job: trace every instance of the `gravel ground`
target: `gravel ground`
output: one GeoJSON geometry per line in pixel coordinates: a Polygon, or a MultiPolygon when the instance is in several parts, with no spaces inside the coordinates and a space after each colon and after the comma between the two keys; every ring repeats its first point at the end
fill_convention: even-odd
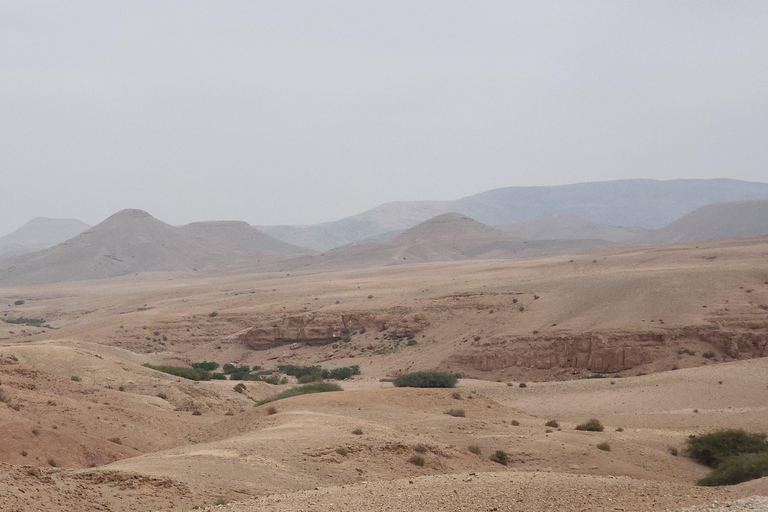
{"type": "Polygon", "coordinates": [[[751,497],[730,502],[722,503],[715,503],[708,505],[688,508],[681,512],[761,512],[768,511],[768,497],[760,496],[751,497]]]}
{"type": "MultiPolygon", "coordinates": [[[[266,510],[288,512],[324,512],[329,510],[357,512],[435,510],[449,512],[474,511],[533,512],[553,511],[562,512],[672,511],[735,498],[728,489],[705,488],[622,477],[606,477],[538,472],[500,472],[457,475],[442,475],[332,487],[266,497],[209,509],[230,512],[253,512],[266,510]]],[[[767,510],[764,508],[730,508],[726,510],[767,510]]]]}

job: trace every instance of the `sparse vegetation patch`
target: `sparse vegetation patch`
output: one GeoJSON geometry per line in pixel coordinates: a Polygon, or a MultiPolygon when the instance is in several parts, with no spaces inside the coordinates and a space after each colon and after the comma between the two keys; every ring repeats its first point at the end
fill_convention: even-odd
{"type": "Polygon", "coordinates": [[[439,388],[450,388],[455,387],[458,381],[458,377],[454,373],[433,371],[417,371],[417,372],[402,374],[393,380],[393,384],[397,387],[439,388]]]}

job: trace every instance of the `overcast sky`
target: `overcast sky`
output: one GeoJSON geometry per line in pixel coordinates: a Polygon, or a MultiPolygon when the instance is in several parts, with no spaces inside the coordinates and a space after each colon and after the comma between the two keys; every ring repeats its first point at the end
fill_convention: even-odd
{"type": "Polygon", "coordinates": [[[768,1],[447,1],[144,1],[68,1],[0,0],[0,235],[9,233],[34,216],[71,217],[95,224],[121,208],[141,208],[174,225],[197,220],[241,219],[254,224],[313,223],[338,219],[393,200],[452,199],[503,186],[542,185],[631,178],[732,178],[768,182],[768,1]]]}

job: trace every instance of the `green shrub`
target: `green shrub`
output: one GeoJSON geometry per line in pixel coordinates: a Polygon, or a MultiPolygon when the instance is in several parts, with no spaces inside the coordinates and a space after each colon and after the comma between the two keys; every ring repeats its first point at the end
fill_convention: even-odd
{"type": "Polygon", "coordinates": [[[338,384],[325,382],[318,382],[316,383],[308,384],[289,389],[277,394],[267,399],[261,401],[256,405],[261,405],[270,402],[299,395],[315,393],[338,391],[344,391],[338,384]]]}
{"type": "Polygon", "coordinates": [[[161,365],[152,365],[147,363],[142,366],[144,366],[151,369],[183,378],[196,381],[204,381],[211,380],[211,374],[206,370],[187,367],[181,367],[161,365]]]}
{"type": "Polygon", "coordinates": [[[768,451],[763,451],[758,453],[746,453],[728,458],[723,461],[705,477],[697,481],[697,485],[708,486],[733,485],[743,482],[768,476],[768,451]]]}
{"type": "Polygon", "coordinates": [[[26,302],[25,301],[20,299],[21,300],[17,300],[12,304],[19,306],[17,305],[22,305],[26,302]]]}
{"type": "Polygon", "coordinates": [[[226,380],[227,378],[225,374],[223,373],[212,373],[211,375],[211,379],[214,380],[226,380]]]}
{"type": "Polygon", "coordinates": [[[329,378],[337,380],[344,380],[349,378],[354,375],[360,375],[360,369],[358,365],[353,365],[346,367],[342,367],[331,370],[329,374],[329,378]]]}
{"type": "Polygon", "coordinates": [[[7,323],[21,325],[36,327],[40,327],[47,322],[43,319],[21,317],[16,319],[5,319],[4,321],[7,323]]]}
{"type": "Polygon", "coordinates": [[[409,458],[409,462],[417,466],[424,466],[425,462],[425,460],[423,456],[416,454],[414,454],[409,458]]]}
{"type": "Polygon", "coordinates": [[[583,423],[576,426],[576,430],[583,431],[587,431],[602,432],[604,429],[604,427],[598,419],[593,418],[583,423]]]}
{"type": "Polygon", "coordinates": [[[492,461],[501,464],[505,466],[509,464],[509,458],[507,454],[502,450],[498,450],[488,458],[492,461]]]}
{"type": "Polygon", "coordinates": [[[465,417],[466,415],[464,410],[462,409],[453,409],[453,408],[448,410],[445,414],[447,414],[454,417],[465,417]]]}
{"type": "Polygon", "coordinates": [[[328,371],[323,369],[319,366],[278,365],[278,370],[282,373],[301,379],[304,377],[309,376],[310,380],[304,380],[307,382],[319,381],[328,376],[328,371]]]}
{"type": "Polygon", "coordinates": [[[402,374],[393,380],[393,384],[397,387],[439,388],[451,388],[457,386],[458,378],[455,374],[447,372],[427,371],[417,371],[417,372],[402,374]]]}
{"type": "Polygon", "coordinates": [[[191,366],[192,368],[205,370],[212,371],[218,369],[220,365],[215,362],[209,362],[204,360],[204,361],[196,363],[192,363],[191,366]]]}
{"type": "Polygon", "coordinates": [[[319,374],[306,374],[301,376],[297,378],[298,383],[303,384],[307,384],[313,382],[321,381],[322,379],[321,375],[319,374]]]}
{"type": "Polygon", "coordinates": [[[765,434],[748,433],[742,429],[725,429],[706,434],[689,436],[687,443],[687,449],[688,455],[699,463],[715,468],[729,457],[749,453],[754,453],[768,451],[768,445],[765,434]]]}

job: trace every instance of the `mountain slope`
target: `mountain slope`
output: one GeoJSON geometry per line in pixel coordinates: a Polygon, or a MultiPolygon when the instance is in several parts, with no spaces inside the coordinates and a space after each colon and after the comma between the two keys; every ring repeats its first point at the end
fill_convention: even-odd
{"type": "Polygon", "coordinates": [[[220,268],[246,258],[246,254],[190,237],[176,228],[158,220],[142,210],[123,210],[83,233],[57,246],[32,254],[0,261],[0,285],[34,284],[115,277],[131,273],[157,271],[191,271],[207,268],[220,268]]]}
{"type": "Polygon", "coordinates": [[[307,249],[289,244],[268,235],[241,221],[211,221],[207,222],[197,222],[188,224],[179,228],[182,232],[191,237],[223,246],[233,247],[246,252],[253,253],[294,254],[312,252],[307,249]]]}
{"type": "Polygon", "coordinates": [[[456,261],[472,259],[514,259],[605,249],[614,245],[604,240],[522,240],[457,213],[447,213],[428,220],[403,232],[386,242],[372,242],[353,244],[312,256],[297,258],[279,262],[281,270],[298,269],[311,271],[324,270],[341,270],[427,262],[456,261]]]}
{"type": "Polygon", "coordinates": [[[407,229],[434,216],[449,212],[461,213],[488,225],[530,221],[558,214],[574,214],[596,224],[646,229],[658,229],[704,205],[722,202],[763,199],[768,199],[768,183],[754,183],[728,179],[663,181],[640,179],[535,187],[509,187],[496,189],[453,201],[416,201],[385,204],[357,215],[324,224],[297,226],[258,226],[265,233],[295,245],[322,250],[371,239],[385,233],[407,229]]]}
{"type": "Polygon", "coordinates": [[[646,245],[678,243],[699,240],[733,238],[747,236],[764,235],[768,234],[768,200],[754,200],[723,203],[704,206],[668,225],[638,238],[633,242],[646,245]]]}
{"type": "Polygon", "coordinates": [[[524,222],[509,223],[493,226],[497,229],[518,237],[539,240],[555,239],[564,240],[590,239],[597,240],[604,240],[621,243],[631,240],[642,234],[644,230],[596,224],[576,215],[568,214],[556,214],[551,216],[524,222]]]}
{"type": "Polygon", "coordinates": [[[78,235],[92,226],[76,219],[55,219],[39,217],[31,220],[17,230],[10,234],[0,238],[0,259],[46,249],[78,235]]]}

